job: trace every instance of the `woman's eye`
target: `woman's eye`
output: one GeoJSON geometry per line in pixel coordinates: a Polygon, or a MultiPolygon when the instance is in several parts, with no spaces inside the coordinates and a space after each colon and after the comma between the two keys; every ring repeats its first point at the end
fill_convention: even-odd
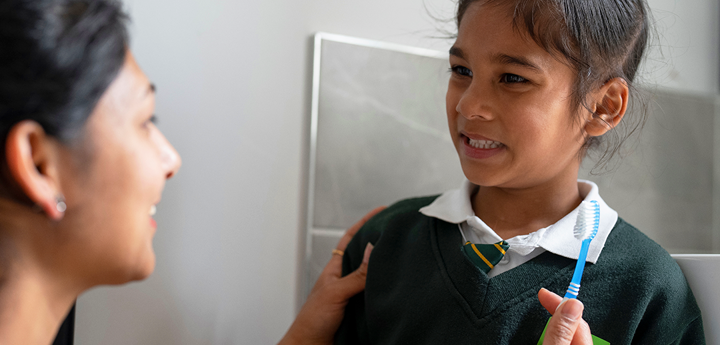
{"type": "Polygon", "coordinates": [[[452,66],[450,69],[451,73],[458,74],[456,75],[463,76],[472,77],[472,71],[465,67],[460,65],[455,65],[457,66],[452,66]]]}
{"type": "Polygon", "coordinates": [[[157,123],[157,117],[154,113],[150,118],[147,119],[144,123],[145,126],[149,125],[150,123],[155,124],[157,123]]]}
{"type": "Polygon", "coordinates": [[[520,76],[513,74],[505,73],[507,74],[503,74],[501,78],[501,82],[506,83],[524,83],[528,81],[528,80],[520,76]]]}

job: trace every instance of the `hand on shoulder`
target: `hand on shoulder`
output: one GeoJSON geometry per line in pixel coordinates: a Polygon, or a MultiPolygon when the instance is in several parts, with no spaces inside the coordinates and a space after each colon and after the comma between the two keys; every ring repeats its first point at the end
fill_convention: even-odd
{"type": "Polygon", "coordinates": [[[334,336],[343,318],[345,309],[349,299],[364,289],[369,257],[373,247],[369,242],[364,253],[362,264],[353,272],[342,278],[342,256],[348,244],[360,228],[371,218],[386,207],[378,207],[367,214],[358,222],[350,228],[346,232],[339,242],[331,258],[318,279],[296,319],[284,337],[278,345],[316,345],[324,345],[333,343],[334,336]]]}

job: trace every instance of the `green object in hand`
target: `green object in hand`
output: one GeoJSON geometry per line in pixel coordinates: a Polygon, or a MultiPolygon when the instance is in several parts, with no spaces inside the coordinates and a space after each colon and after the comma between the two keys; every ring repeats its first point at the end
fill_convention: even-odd
{"type": "MultiPolygon", "coordinates": [[[[593,345],[610,345],[610,343],[600,338],[593,335],[592,334],[592,339],[593,345]]],[[[542,345],[544,341],[544,337],[547,330],[548,325],[552,316],[548,321],[548,323],[543,331],[543,332],[537,344],[538,345],[542,345]]]]}

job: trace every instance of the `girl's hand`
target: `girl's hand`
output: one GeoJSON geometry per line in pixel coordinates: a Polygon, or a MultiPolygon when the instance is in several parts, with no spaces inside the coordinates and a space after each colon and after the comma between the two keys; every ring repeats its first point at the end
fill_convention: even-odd
{"type": "Polygon", "coordinates": [[[538,296],[540,302],[553,316],[547,327],[544,340],[543,345],[592,345],[592,339],[589,326],[582,318],[582,314],[584,307],[582,303],[576,299],[571,299],[567,301],[558,309],[563,298],[550,291],[543,288],[539,291],[538,296]]]}
{"type": "MultiPolygon", "coordinates": [[[[296,319],[284,337],[278,345],[321,345],[332,344],[337,330],[344,316],[344,311],[349,299],[364,289],[367,271],[367,265],[372,247],[369,242],[364,254],[363,261],[359,268],[341,279],[342,269],[342,256],[334,253],[318,279],[296,319]]],[[[336,249],[343,253],[352,238],[365,222],[386,207],[378,207],[367,214],[357,223],[348,229],[337,245],[336,249]]]]}

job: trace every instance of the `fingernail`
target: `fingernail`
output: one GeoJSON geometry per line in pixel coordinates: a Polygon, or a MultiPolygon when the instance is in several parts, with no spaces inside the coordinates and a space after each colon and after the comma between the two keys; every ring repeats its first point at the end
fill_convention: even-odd
{"type": "Polygon", "coordinates": [[[370,255],[374,247],[371,243],[367,243],[364,253],[363,259],[363,263],[366,263],[366,265],[369,261],[370,255]]]}
{"type": "Polygon", "coordinates": [[[584,308],[583,303],[575,299],[570,299],[564,303],[562,308],[560,312],[562,316],[573,321],[578,320],[581,316],[584,308]]]}

